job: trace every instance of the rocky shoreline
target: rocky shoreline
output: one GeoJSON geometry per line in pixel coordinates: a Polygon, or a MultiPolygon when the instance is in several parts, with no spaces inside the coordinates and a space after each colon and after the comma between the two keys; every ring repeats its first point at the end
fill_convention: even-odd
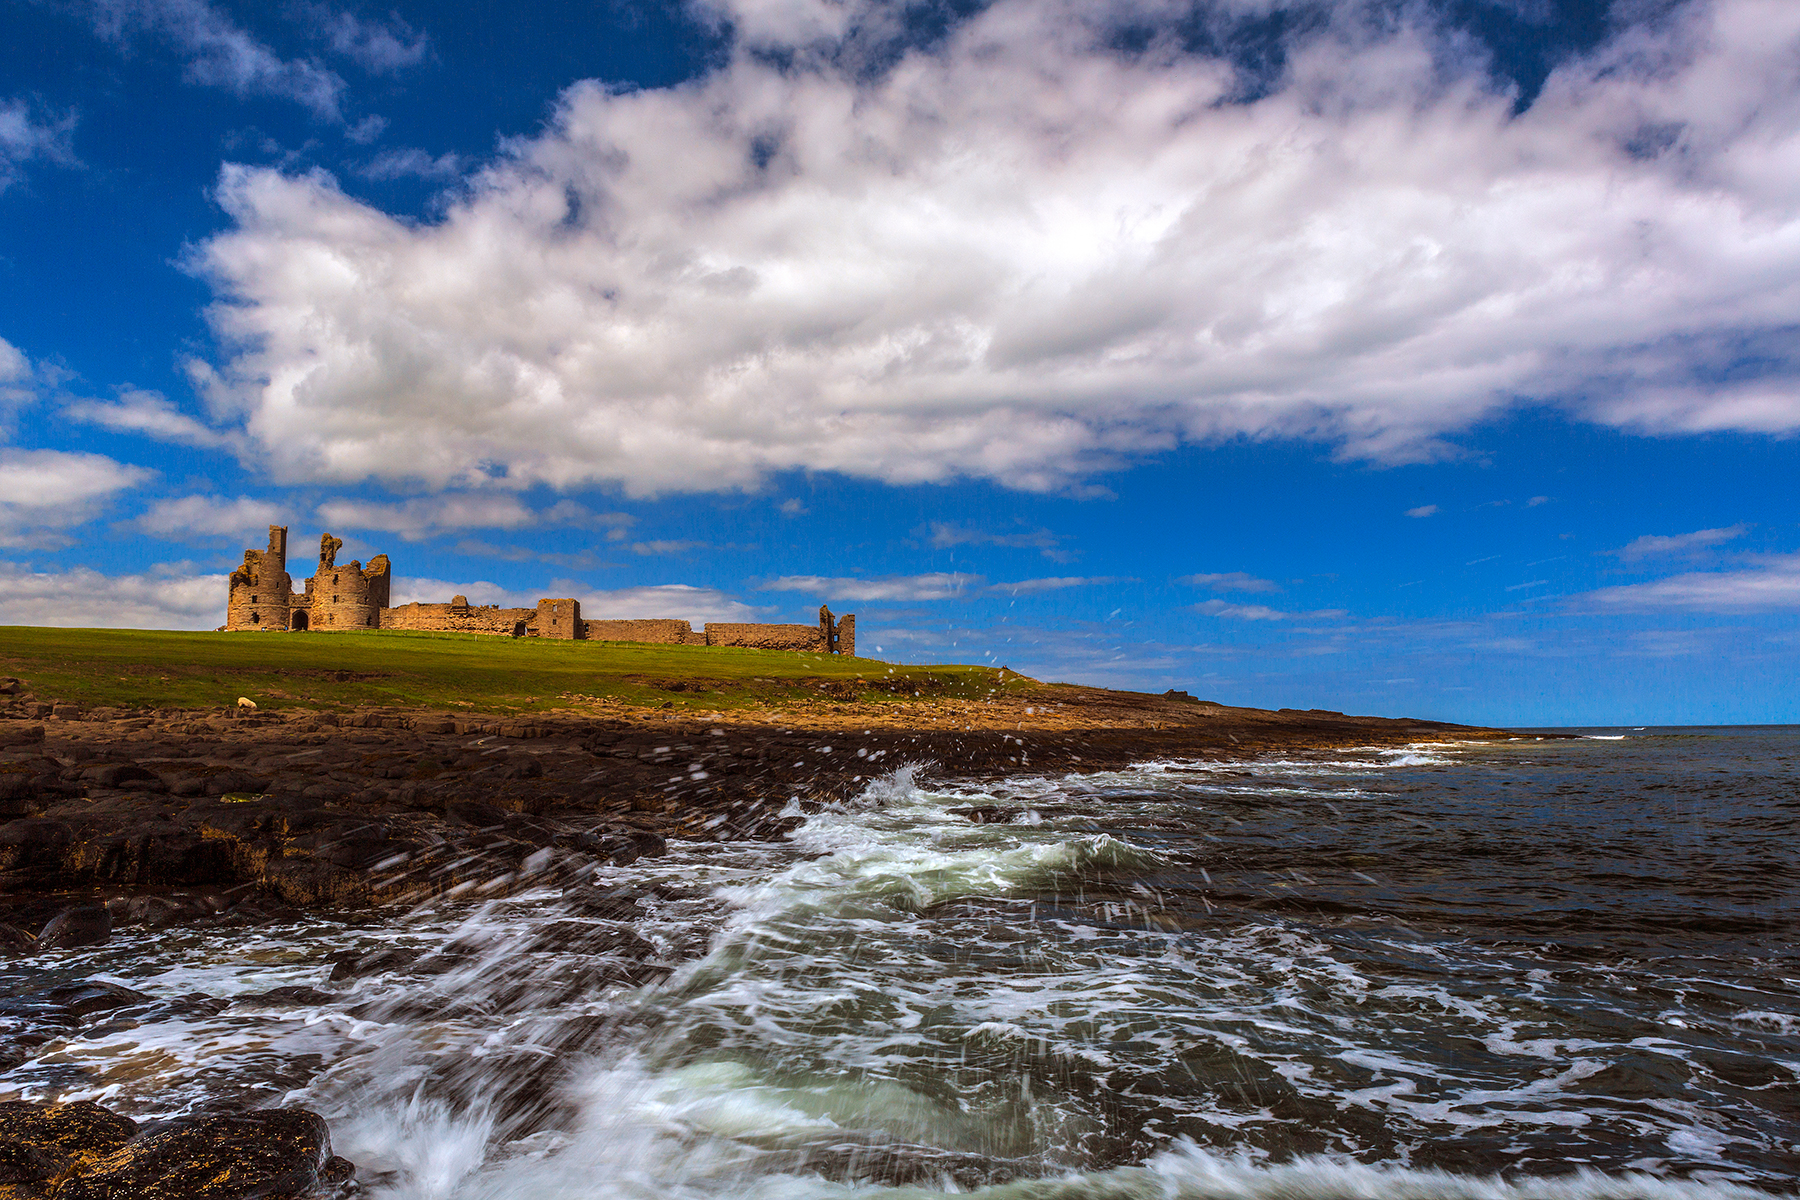
{"type": "Polygon", "coordinates": [[[875,777],[909,765],[925,775],[977,780],[1005,775],[1096,771],[1156,758],[1237,758],[1278,750],[1507,736],[1500,731],[1330,713],[1236,709],[1186,699],[1080,688],[1054,706],[1004,699],[912,705],[829,704],[694,718],[651,711],[504,718],[374,709],[341,714],[231,706],[205,710],[82,709],[37,698],[20,680],[0,680],[0,948],[69,946],[100,940],[118,924],[253,923],[304,909],[353,909],[577,879],[597,865],[658,854],[668,837],[719,841],[780,836],[806,807],[850,797],[875,777]]]}
{"type": "MultiPolygon", "coordinates": [[[[568,912],[608,918],[638,902],[590,883],[596,869],[663,853],[667,841],[779,838],[809,808],[856,795],[870,780],[901,768],[957,780],[1099,771],[1157,758],[1239,759],[1273,751],[1507,737],[1502,731],[1327,713],[1233,709],[1185,698],[1063,688],[1056,703],[1011,698],[872,705],[832,699],[720,715],[612,708],[527,718],[381,709],[336,713],[236,706],[202,710],[85,709],[35,697],[23,682],[0,678],[0,952],[54,964],[59,954],[108,942],[116,928],[248,928],[317,911],[341,921],[381,920],[381,909],[442,896],[482,899],[525,887],[560,886],[568,912]]],[[[346,1196],[357,1190],[352,1164],[333,1156],[324,1119],[246,1094],[184,1119],[142,1124],[89,1103],[0,1102],[0,1200],[63,1200],[346,1196]]],[[[329,1002],[333,994],[304,986],[226,1000],[199,994],[160,999],[102,979],[78,978],[0,1000],[0,1070],[13,1068],[74,1032],[220,1012],[231,1004],[280,1007],[329,1002]]],[[[651,946],[608,931],[584,959],[619,984],[646,984],[668,972],[651,946]]],[[[399,968],[433,970],[417,953],[390,949],[334,957],[331,984],[399,968]]],[[[583,922],[551,921],[546,938],[595,937],[583,922]]],[[[971,804],[969,821],[1009,820],[1008,812],[971,804]]],[[[454,967],[458,948],[432,951],[454,967]]]]}

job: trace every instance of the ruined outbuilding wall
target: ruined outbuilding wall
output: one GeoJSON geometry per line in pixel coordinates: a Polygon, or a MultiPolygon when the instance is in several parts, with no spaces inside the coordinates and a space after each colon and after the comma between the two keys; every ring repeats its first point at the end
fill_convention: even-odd
{"type": "Polygon", "coordinates": [[[736,647],[820,653],[855,654],[855,615],[834,618],[829,609],[821,606],[818,625],[739,623],[713,623],[696,632],[689,621],[676,619],[583,620],[578,600],[568,597],[539,599],[535,608],[502,608],[492,605],[471,606],[463,595],[446,604],[413,603],[391,607],[391,564],[386,555],[376,555],[366,567],[355,561],[340,566],[335,559],[344,542],[328,533],[321,535],[317,570],[296,596],[286,567],[287,527],[270,526],[268,550],[246,550],[243,565],[231,574],[225,630],[314,630],[322,632],[387,629],[685,645],[736,647]]]}
{"type": "Polygon", "coordinates": [[[230,575],[226,629],[232,631],[283,630],[289,628],[292,605],[292,580],[286,569],[287,527],[270,525],[267,551],[246,549],[243,564],[230,575]]]}
{"type": "Polygon", "coordinates": [[[793,624],[710,623],[706,627],[706,644],[712,646],[727,646],[824,653],[829,651],[818,627],[793,624]]]}
{"type": "Polygon", "coordinates": [[[442,632],[463,632],[502,636],[523,636],[529,623],[536,619],[536,610],[527,608],[503,608],[493,605],[470,606],[461,596],[447,604],[426,604],[418,602],[382,609],[379,615],[379,628],[442,632]]]}
{"type": "Polygon", "coordinates": [[[643,619],[635,620],[602,619],[584,621],[586,639],[659,644],[707,645],[706,633],[694,631],[689,621],[677,619],[643,619]]]}

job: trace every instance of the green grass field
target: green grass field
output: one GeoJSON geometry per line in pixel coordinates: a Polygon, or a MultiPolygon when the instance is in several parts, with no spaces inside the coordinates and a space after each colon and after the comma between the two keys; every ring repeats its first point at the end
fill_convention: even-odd
{"type": "Polygon", "coordinates": [[[391,631],[297,634],[216,633],[0,626],[0,674],[18,676],[40,697],[95,707],[195,708],[228,705],[243,695],[265,708],[303,707],[327,710],[383,705],[475,712],[536,712],[583,707],[585,698],[699,711],[825,700],[887,702],[925,697],[975,697],[1035,690],[1044,686],[1011,672],[975,666],[895,666],[868,659],[747,649],[501,638],[468,634],[391,631]]]}

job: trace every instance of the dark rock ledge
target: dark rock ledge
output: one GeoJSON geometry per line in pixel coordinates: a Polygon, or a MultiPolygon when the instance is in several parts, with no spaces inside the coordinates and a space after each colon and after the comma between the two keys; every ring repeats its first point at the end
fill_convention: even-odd
{"type": "Polygon", "coordinates": [[[303,908],[354,909],[439,895],[577,880],[600,864],[660,853],[665,839],[776,839],[796,822],[784,809],[853,796],[872,779],[907,764],[960,777],[1107,769],[1150,757],[1239,757],[1265,750],[1498,735],[1497,731],[1318,712],[1267,712],[1092,689],[1093,696],[1055,709],[997,702],[883,717],[877,713],[754,712],[735,721],[669,717],[544,715],[525,722],[383,709],[344,714],[248,710],[90,710],[42,701],[12,679],[0,699],[0,923],[0,950],[80,946],[106,937],[113,926],[181,921],[254,922],[303,908]]]}
{"type": "Polygon", "coordinates": [[[141,1124],[90,1102],[38,1105],[14,1100],[0,1104],[0,1200],[292,1200],[322,1200],[354,1193],[353,1164],[332,1154],[326,1122],[316,1113],[294,1107],[141,1124]]]}

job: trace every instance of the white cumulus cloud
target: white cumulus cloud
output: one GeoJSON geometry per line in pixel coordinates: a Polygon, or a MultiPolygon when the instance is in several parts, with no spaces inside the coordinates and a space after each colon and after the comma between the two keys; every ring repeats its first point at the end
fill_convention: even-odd
{"type": "Polygon", "coordinates": [[[41,626],[170,629],[211,629],[224,621],[228,589],[227,576],[192,574],[177,565],[148,573],[108,575],[84,567],[63,571],[37,571],[22,563],[0,562],[0,624],[41,626]]]}
{"type": "Polygon", "coordinates": [[[755,487],[769,472],[810,468],[903,483],[971,476],[1029,489],[1070,487],[1089,471],[1178,444],[1239,435],[1322,439],[1348,455],[1397,462],[1441,453],[1443,439],[1513,405],[1551,403],[1592,421],[1644,432],[1800,430],[1800,6],[1781,0],[1701,0],[1560,66],[1522,114],[1465,43],[1422,22],[1364,21],[1351,3],[1289,41],[1285,74],[1255,100],[1236,102],[1234,65],[1156,42],[1141,54],[1118,51],[1102,20],[1170,21],[1158,0],[1004,0],[880,69],[830,46],[900,9],[809,0],[743,0],[715,6],[740,40],[725,66],[683,85],[623,92],[586,82],[569,89],[547,131],[514,141],[428,224],[397,218],[343,193],[329,175],[229,166],[216,192],[234,226],[197,247],[192,266],[216,287],[215,327],[234,355],[198,374],[219,414],[242,423],[283,479],[621,486],[633,494],[755,487]],[[781,58],[749,48],[823,42],[828,49],[781,58]]]}
{"type": "Polygon", "coordinates": [[[0,448],[0,546],[42,546],[66,543],[66,530],[100,515],[110,497],[151,477],[149,471],[96,454],[0,448]]]}
{"type": "Polygon", "coordinates": [[[221,496],[195,494],[156,501],[137,519],[137,525],[148,532],[174,540],[223,537],[237,538],[248,537],[260,541],[260,536],[270,524],[284,524],[282,507],[276,504],[248,497],[229,499],[221,496]]]}

